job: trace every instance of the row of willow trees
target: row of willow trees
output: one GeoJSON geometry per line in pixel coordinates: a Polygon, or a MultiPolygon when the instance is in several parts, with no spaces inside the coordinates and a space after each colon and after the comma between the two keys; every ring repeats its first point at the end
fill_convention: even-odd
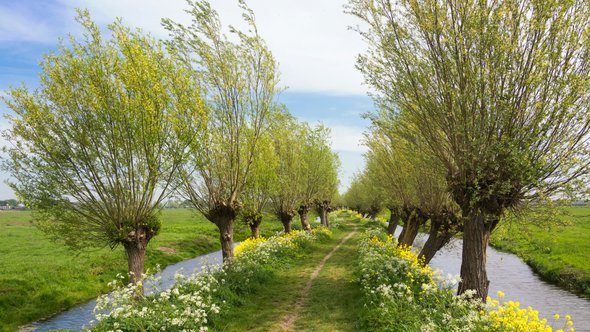
{"type": "Polygon", "coordinates": [[[292,218],[299,213],[303,229],[310,229],[307,215],[311,208],[318,208],[323,223],[327,224],[327,210],[337,192],[339,160],[329,147],[329,130],[321,125],[313,127],[298,121],[276,100],[280,91],[277,63],[258,33],[253,12],[241,2],[247,33],[230,27],[231,35],[225,35],[217,12],[205,1],[190,2],[191,25],[186,26],[167,19],[162,21],[171,38],[165,42],[124,26],[120,20],[108,26],[111,36],[105,38],[87,11],[79,11],[77,20],[84,29],[82,41],[70,36],[68,46],[61,42],[56,52],[43,57],[39,88],[30,92],[26,87],[12,88],[2,99],[14,113],[9,117],[12,127],[3,133],[8,142],[3,166],[14,177],[11,186],[19,198],[34,211],[34,223],[52,237],[78,249],[107,245],[113,248],[121,244],[126,249],[131,282],[139,282],[143,273],[146,246],[162,227],[158,214],[165,200],[173,196],[182,196],[219,229],[224,261],[233,256],[233,229],[235,221],[240,218],[250,225],[254,236],[258,236],[263,211],[272,211],[284,225],[285,233],[290,231],[292,218]]]}
{"type": "Polygon", "coordinates": [[[517,209],[525,203],[560,197],[583,186],[589,163],[590,93],[590,2],[584,0],[558,1],[515,0],[505,1],[457,0],[351,0],[346,10],[363,22],[357,29],[368,45],[368,51],[358,58],[357,66],[372,89],[378,111],[368,116],[372,124],[366,136],[366,169],[355,180],[346,196],[348,204],[373,215],[383,206],[392,211],[388,230],[393,233],[399,221],[403,221],[404,229],[398,241],[411,245],[421,225],[429,225],[429,237],[421,253],[427,260],[456,233],[461,232],[463,240],[460,293],[474,289],[478,298],[486,299],[489,285],[486,270],[486,249],[491,234],[507,211],[517,209]]]}

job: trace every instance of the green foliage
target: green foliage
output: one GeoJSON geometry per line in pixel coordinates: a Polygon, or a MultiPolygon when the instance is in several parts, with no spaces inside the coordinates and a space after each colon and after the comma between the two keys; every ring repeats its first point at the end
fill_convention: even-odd
{"type": "MultiPolygon", "coordinates": [[[[93,251],[75,252],[46,238],[45,234],[31,224],[31,211],[2,211],[0,215],[0,261],[4,262],[0,268],[0,331],[14,331],[18,326],[44,318],[104,293],[111,289],[106,285],[119,273],[125,274],[127,269],[124,251],[105,248],[93,251]]],[[[220,249],[219,234],[215,226],[189,209],[164,209],[161,214],[162,227],[158,236],[151,241],[147,248],[146,269],[152,269],[157,265],[164,266],[220,249]]],[[[261,231],[261,236],[270,236],[281,229],[280,224],[271,216],[266,216],[261,231]]],[[[248,228],[243,225],[236,225],[236,240],[240,241],[246,239],[250,233],[248,228]]]]}
{"type": "Polygon", "coordinates": [[[515,208],[528,199],[551,196],[557,192],[569,194],[582,184],[581,177],[589,171],[590,88],[590,2],[581,0],[567,1],[516,0],[512,1],[439,0],[404,0],[393,3],[388,0],[350,0],[347,11],[363,22],[357,29],[368,45],[368,51],[358,57],[357,66],[375,92],[374,98],[378,108],[396,120],[406,135],[414,137],[441,166],[449,193],[461,210],[464,221],[464,231],[461,292],[475,288],[482,299],[487,296],[488,285],[485,266],[485,247],[490,234],[506,210],[515,208]]]}
{"type": "Polygon", "coordinates": [[[278,164],[278,157],[274,150],[273,142],[270,135],[267,133],[261,137],[257,151],[251,166],[251,173],[242,194],[242,204],[240,214],[243,220],[248,224],[263,216],[263,211],[269,202],[271,193],[276,189],[278,178],[276,171],[278,164]]]}
{"type": "Polygon", "coordinates": [[[302,201],[301,204],[309,206],[318,201],[326,201],[331,202],[337,193],[339,183],[338,178],[338,173],[340,166],[340,162],[337,154],[332,151],[330,147],[330,129],[321,124],[311,128],[306,125],[303,126],[303,135],[301,139],[302,151],[302,173],[301,177],[302,181],[301,194],[302,201]]]}
{"type": "Polygon", "coordinates": [[[177,276],[177,282],[169,289],[150,296],[144,297],[137,301],[133,289],[123,284],[112,294],[101,297],[97,302],[96,317],[99,322],[93,331],[109,331],[119,328],[125,330],[155,330],[178,331],[189,329],[203,331],[224,321],[218,317],[228,311],[235,310],[242,302],[241,297],[255,292],[273,277],[277,270],[284,269],[304,252],[304,248],[317,240],[328,240],[332,234],[326,230],[316,230],[312,233],[301,231],[276,235],[267,239],[249,239],[241,243],[236,250],[236,257],[228,264],[185,278],[177,276]]]}
{"type": "Polygon", "coordinates": [[[587,146],[585,138],[589,125],[590,52],[586,51],[590,45],[590,6],[587,1],[543,2],[527,0],[492,2],[478,2],[471,0],[420,1],[401,1],[398,6],[383,0],[350,1],[349,12],[368,24],[368,30],[362,34],[369,46],[367,54],[359,57],[358,64],[367,81],[377,92],[376,103],[389,112],[403,114],[408,122],[419,131],[431,152],[445,168],[446,176],[453,197],[465,212],[476,210],[486,214],[497,215],[528,197],[564,189],[565,185],[587,170],[587,146]]]}
{"type": "Polygon", "coordinates": [[[381,209],[386,198],[384,197],[385,193],[381,188],[383,188],[375,183],[382,179],[381,178],[372,176],[366,172],[355,174],[347,191],[343,196],[343,200],[346,206],[364,214],[368,213],[376,215],[381,209]]]}
{"type": "Polygon", "coordinates": [[[282,112],[276,116],[270,131],[273,140],[274,152],[278,160],[278,164],[275,173],[277,177],[277,182],[270,195],[271,208],[277,216],[286,215],[294,216],[302,200],[301,194],[303,183],[302,173],[303,163],[301,125],[293,116],[286,112],[282,112]]]}
{"type": "Polygon", "coordinates": [[[248,27],[248,34],[231,27],[231,38],[223,34],[218,13],[205,1],[189,1],[190,8],[187,12],[192,16],[192,22],[188,27],[165,18],[162,23],[171,33],[174,39],[171,43],[192,65],[193,69],[190,76],[196,77],[204,91],[206,106],[209,110],[210,114],[207,124],[207,131],[199,138],[199,145],[191,145],[191,157],[185,165],[182,174],[182,193],[190,200],[194,207],[215,223],[222,214],[235,215],[240,206],[240,196],[253,172],[252,165],[256,157],[260,154],[259,147],[261,138],[269,127],[270,117],[277,107],[276,101],[279,80],[277,63],[258,32],[255,22],[254,14],[244,3],[240,2],[244,20],[248,27]]]}
{"type": "Polygon", "coordinates": [[[19,198],[29,207],[35,210],[34,219],[36,225],[56,239],[62,239],[67,245],[77,248],[109,245],[113,247],[127,239],[128,234],[143,227],[151,237],[159,231],[158,211],[161,203],[172,191],[171,181],[185,157],[185,149],[202,126],[206,115],[197,84],[173,50],[166,50],[161,43],[137,31],[132,31],[119,21],[110,25],[111,39],[105,40],[97,26],[86,11],[80,11],[77,20],[84,29],[84,36],[81,42],[70,36],[70,45],[59,44],[57,53],[45,56],[41,64],[40,88],[32,93],[24,87],[10,89],[6,97],[1,97],[15,114],[8,117],[13,127],[3,133],[11,145],[6,150],[9,156],[2,165],[15,179],[10,184],[19,198]]]}

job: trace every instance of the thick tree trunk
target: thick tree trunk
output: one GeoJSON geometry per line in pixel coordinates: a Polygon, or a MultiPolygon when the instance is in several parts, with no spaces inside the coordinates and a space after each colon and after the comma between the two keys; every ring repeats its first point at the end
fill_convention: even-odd
{"type": "Polygon", "coordinates": [[[405,224],[403,231],[399,238],[399,243],[409,246],[413,246],[412,245],[418,233],[420,224],[420,219],[416,216],[411,216],[405,224]]]}
{"type": "Polygon", "coordinates": [[[233,226],[234,220],[229,218],[225,218],[227,219],[218,220],[216,224],[220,232],[220,239],[222,251],[223,262],[229,262],[233,257],[233,226]]]}
{"type": "Polygon", "coordinates": [[[259,238],[260,236],[260,226],[262,221],[262,217],[256,217],[251,220],[250,220],[248,224],[251,230],[251,237],[254,238],[259,238]]]}
{"type": "Polygon", "coordinates": [[[387,233],[390,235],[394,235],[399,222],[399,216],[395,213],[393,209],[390,209],[391,213],[388,225],[387,233]]]}
{"type": "Polygon", "coordinates": [[[302,205],[298,210],[298,212],[300,219],[302,227],[302,229],[307,231],[311,231],[311,227],[308,221],[308,217],[309,207],[306,205],[302,205]]]}
{"type": "MultiPolygon", "coordinates": [[[[145,255],[148,243],[155,232],[141,228],[130,232],[127,238],[123,243],[127,255],[128,261],[129,283],[132,284],[137,284],[143,282],[145,255]]],[[[137,291],[139,296],[143,295],[143,284],[137,291]]]]}
{"type": "Polygon", "coordinates": [[[452,233],[448,230],[441,230],[442,226],[441,220],[431,219],[431,225],[430,229],[429,236],[422,249],[419,255],[420,258],[424,259],[424,263],[427,264],[430,262],[437,252],[449,242],[452,237],[452,233]]]}
{"type": "Polygon", "coordinates": [[[223,262],[229,262],[233,257],[233,227],[235,219],[237,215],[237,209],[231,206],[220,204],[210,210],[207,216],[207,219],[213,222],[217,226],[220,233],[220,240],[222,251],[223,262]]]}
{"type": "Polygon", "coordinates": [[[320,207],[319,212],[321,225],[328,227],[329,225],[328,217],[328,213],[327,208],[323,207],[320,207]]]}
{"type": "Polygon", "coordinates": [[[286,234],[291,232],[291,224],[293,216],[292,214],[283,212],[282,213],[278,213],[278,216],[282,224],[283,224],[284,232],[286,234]]]}
{"type": "Polygon", "coordinates": [[[459,283],[458,294],[462,294],[469,290],[473,290],[476,292],[475,297],[485,300],[488,294],[489,285],[489,281],[487,277],[486,262],[487,247],[490,235],[493,228],[486,226],[485,217],[482,213],[478,213],[469,216],[465,221],[463,233],[463,239],[462,260],[460,276],[462,281],[459,283]]]}

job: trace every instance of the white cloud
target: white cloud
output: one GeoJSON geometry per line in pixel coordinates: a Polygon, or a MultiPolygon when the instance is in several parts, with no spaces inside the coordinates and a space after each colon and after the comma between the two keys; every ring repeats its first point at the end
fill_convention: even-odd
{"type": "Polygon", "coordinates": [[[16,41],[39,42],[47,42],[50,40],[55,40],[51,27],[44,21],[38,19],[29,13],[25,13],[15,8],[10,8],[6,6],[0,5],[0,41],[16,41]]]}
{"type": "MultiPolygon", "coordinates": [[[[249,0],[248,4],[255,12],[259,31],[280,63],[283,84],[293,90],[318,92],[336,94],[364,94],[366,90],[361,84],[363,76],[354,68],[356,55],[366,48],[357,33],[347,30],[348,26],[357,24],[355,18],[342,12],[346,0],[285,0],[279,1],[257,0],[249,0]]],[[[111,22],[117,17],[122,17],[127,24],[139,27],[160,37],[164,37],[168,34],[160,25],[161,18],[166,17],[185,24],[191,19],[184,11],[187,7],[186,1],[180,0],[167,1],[149,0],[123,1],[119,0],[80,0],[75,2],[60,0],[62,5],[70,7],[73,18],[73,6],[88,8],[97,21],[103,24],[111,22]]],[[[211,4],[219,12],[224,25],[230,24],[240,27],[241,21],[241,14],[236,1],[212,0],[211,4]]]]}
{"type": "Polygon", "coordinates": [[[361,128],[348,126],[337,125],[329,127],[331,128],[332,149],[336,151],[341,151],[363,153],[367,151],[366,146],[362,145],[363,135],[363,129],[361,128]]]}

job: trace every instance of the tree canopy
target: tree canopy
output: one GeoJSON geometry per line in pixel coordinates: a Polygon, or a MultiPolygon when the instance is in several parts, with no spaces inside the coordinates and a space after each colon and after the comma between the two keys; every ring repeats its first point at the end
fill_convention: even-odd
{"type": "Polygon", "coordinates": [[[10,144],[4,166],[14,178],[10,184],[19,198],[34,211],[35,224],[52,236],[75,248],[124,244],[129,257],[129,270],[139,279],[143,270],[143,257],[147,243],[161,229],[158,214],[162,202],[174,191],[172,181],[186,157],[185,150],[189,144],[195,144],[193,133],[202,130],[206,113],[199,87],[184,64],[172,50],[168,50],[159,42],[139,31],[133,31],[118,21],[108,26],[112,38],[105,39],[87,11],[79,11],[77,19],[84,29],[83,41],[69,37],[70,45],[60,44],[56,53],[45,56],[41,64],[40,88],[31,92],[25,87],[11,89],[3,99],[14,113],[9,119],[12,125],[4,134],[10,144]]]}
{"type": "Polygon", "coordinates": [[[487,295],[488,283],[485,268],[485,249],[490,234],[506,209],[516,208],[524,200],[563,189],[588,170],[589,88],[590,4],[586,1],[544,1],[406,0],[394,3],[387,0],[351,0],[347,11],[360,19],[367,27],[358,29],[368,45],[369,51],[358,58],[358,67],[374,90],[377,104],[392,113],[401,113],[411,126],[417,128],[431,154],[436,157],[444,169],[446,182],[453,199],[461,208],[465,221],[461,293],[472,288],[482,299],[487,295]]]}
{"type": "Polygon", "coordinates": [[[268,130],[270,116],[276,108],[276,98],[279,91],[279,75],[276,61],[257,30],[254,14],[244,3],[240,2],[244,20],[250,30],[246,33],[231,27],[232,39],[224,34],[218,13],[205,1],[189,1],[190,8],[188,12],[194,20],[188,27],[167,19],[163,21],[173,38],[172,44],[193,67],[191,76],[196,78],[202,87],[209,115],[206,130],[199,139],[199,143],[191,146],[191,157],[183,167],[181,191],[191,202],[194,208],[219,227],[224,259],[232,258],[233,254],[233,224],[241,205],[241,195],[252,173],[252,164],[258,152],[260,138],[268,130]]]}

